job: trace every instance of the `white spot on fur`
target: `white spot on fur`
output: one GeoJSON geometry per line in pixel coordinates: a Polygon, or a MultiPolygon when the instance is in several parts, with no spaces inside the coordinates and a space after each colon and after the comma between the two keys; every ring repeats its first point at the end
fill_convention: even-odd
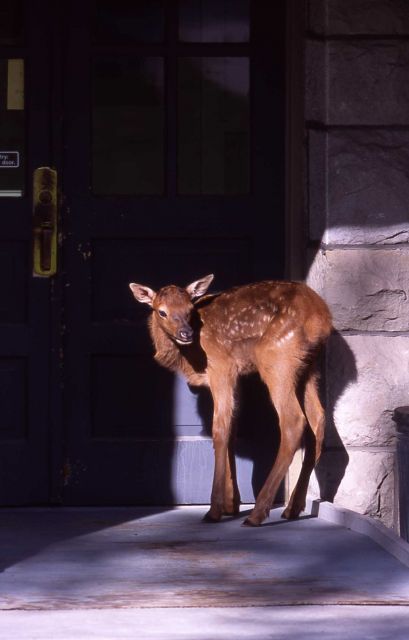
{"type": "Polygon", "coordinates": [[[295,333],[293,329],[286,334],[280,338],[276,340],[276,344],[279,346],[281,346],[286,342],[290,340],[294,335],[295,333]]]}

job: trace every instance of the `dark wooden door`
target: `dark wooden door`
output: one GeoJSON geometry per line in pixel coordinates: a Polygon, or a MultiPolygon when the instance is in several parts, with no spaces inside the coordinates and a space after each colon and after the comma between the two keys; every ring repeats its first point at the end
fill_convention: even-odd
{"type": "MultiPolygon", "coordinates": [[[[127,285],[134,280],[155,288],[171,281],[182,285],[208,273],[215,273],[215,290],[253,280],[283,276],[284,253],[283,208],[284,171],[284,2],[245,1],[73,0],[62,2],[11,0],[0,6],[0,318],[1,504],[33,504],[58,501],[67,504],[167,504],[209,501],[213,455],[210,437],[211,404],[205,390],[198,393],[154,363],[146,326],[147,310],[136,307],[127,285]],[[60,198],[58,273],[50,279],[32,276],[32,175],[39,165],[57,169],[60,198]]],[[[243,499],[251,500],[275,450],[265,395],[255,380],[242,383],[243,408],[239,428],[239,476],[243,499]]]]}
{"type": "Polygon", "coordinates": [[[52,78],[50,24],[51,16],[46,2],[1,2],[0,12],[0,304],[0,503],[10,505],[48,502],[53,496],[58,456],[54,456],[58,427],[56,423],[57,399],[59,390],[58,365],[53,349],[55,308],[52,302],[54,281],[47,278],[33,277],[32,260],[32,178],[35,168],[53,163],[53,151],[51,109],[52,103],[51,82],[52,78]]]}
{"type": "MultiPolygon", "coordinates": [[[[221,289],[232,285],[283,274],[283,167],[284,163],[283,72],[284,23],[282,3],[233,1],[128,2],[109,0],[88,3],[78,0],[67,3],[64,81],[65,150],[63,171],[66,202],[64,248],[65,292],[65,401],[66,483],[63,499],[69,503],[148,503],[161,504],[209,501],[212,465],[210,430],[211,406],[205,392],[196,393],[154,363],[146,326],[146,309],[136,307],[127,285],[132,280],[156,287],[173,282],[183,285],[210,272],[215,274],[215,287],[221,289]]],[[[239,473],[244,499],[252,499],[254,449],[243,447],[239,473]]],[[[258,401],[246,423],[263,422],[258,401]]]]}

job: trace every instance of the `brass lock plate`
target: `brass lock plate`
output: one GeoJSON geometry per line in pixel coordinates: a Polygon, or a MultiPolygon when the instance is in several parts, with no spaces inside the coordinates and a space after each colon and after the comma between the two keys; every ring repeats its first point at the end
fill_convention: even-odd
{"type": "Polygon", "coordinates": [[[48,167],[41,167],[34,170],[33,181],[33,276],[49,277],[55,275],[57,271],[57,236],[58,232],[57,225],[58,202],[57,187],[57,171],[48,167]]]}

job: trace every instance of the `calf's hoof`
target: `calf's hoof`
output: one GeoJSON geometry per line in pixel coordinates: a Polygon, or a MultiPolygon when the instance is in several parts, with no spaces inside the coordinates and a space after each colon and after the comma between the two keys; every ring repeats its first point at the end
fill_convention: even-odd
{"type": "Polygon", "coordinates": [[[269,511],[265,512],[256,512],[253,510],[248,517],[244,520],[243,525],[243,526],[256,527],[260,526],[264,520],[268,517],[269,513],[269,511]]]}
{"type": "Polygon", "coordinates": [[[269,517],[270,509],[269,507],[261,506],[257,506],[257,504],[253,509],[248,517],[244,520],[243,525],[245,526],[256,527],[262,525],[263,521],[269,517]]]}
{"type": "Polygon", "coordinates": [[[216,523],[220,522],[223,513],[214,511],[213,512],[211,508],[204,516],[203,518],[203,522],[208,523],[216,523]]]}
{"type": "Polygon", "coordinates": [[[283,519],[287,519],[289,520],[293,519],[297,519],[302,511],[306,508],[300,505],[289,505],[283,512],[281,516],[283,519]]]}
{"type": "Polygon", "coordinates": [[[261,525],[261,522],[257,521],[253,519],[249,516],[243,521],[242,526],[249,527],[257,527],[261,525]]]}

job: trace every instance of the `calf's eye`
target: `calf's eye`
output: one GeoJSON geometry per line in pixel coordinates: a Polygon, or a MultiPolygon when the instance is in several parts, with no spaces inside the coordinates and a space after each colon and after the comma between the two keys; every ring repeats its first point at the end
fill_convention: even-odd
{"type": "Polygon", "coordinates": [[[162,309],[158,310],[159,315],[163,318],[166,318],[167,317],[167,313],[163,310],[162,309]]]}

